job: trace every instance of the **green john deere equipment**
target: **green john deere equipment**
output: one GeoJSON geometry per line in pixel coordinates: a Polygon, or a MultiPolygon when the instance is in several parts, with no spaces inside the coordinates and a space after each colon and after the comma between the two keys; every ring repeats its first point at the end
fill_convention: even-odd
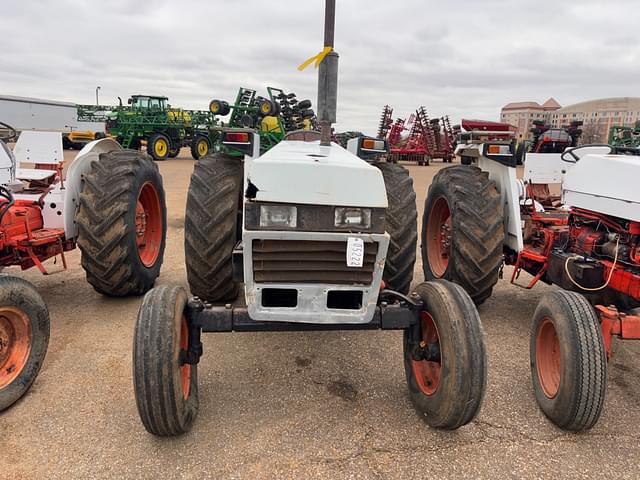
{"type": "Polygon", "coordinates": [[[163,96],[133,95],[128,101],[128,106],[119,105],[115,107],[84,105],[78,105],[78,119],[82,121],[104,121],[109,135],[113,137],[125,148],[138,149],[145,143],[147,151],[156,161],[176,157],[182,147],[190,147],[193,158],[197,159],[208,154],[218,135],[217,122],[214,112],[207,111],[187,110],[172,108],[168,103],[168,98],[163,96]]]}
{"type": "Polygon", "coordinates": [[[613,146],[620,147],[640,148],[640,121],[637,121],[634,127],[628,126],[612,126],[609,131],[608,143],[613,146]]]}
{"type": "MultiPolygon", "coordinates": [[[[257,95],[256,90],[241,87],[233,104],[217,99],[211,101],[209,106],[210,112],[217,116],[225,116],[230,114],[229,120],[221,124],[221,128],[246,129],[254,130],[260,137],[260,144],[261,154],[269,150],[283,139],[287,132],[313,129],[315,125],[315,114],[311,108],[311,100],[298,101],[295,93],[286,93],[280,89],[272,87],[267,88],[268,98],[257,95]]],[[[215,151],[222,151],[233,156],[240,154],[219,142],[215,147],[215,151]]]]}

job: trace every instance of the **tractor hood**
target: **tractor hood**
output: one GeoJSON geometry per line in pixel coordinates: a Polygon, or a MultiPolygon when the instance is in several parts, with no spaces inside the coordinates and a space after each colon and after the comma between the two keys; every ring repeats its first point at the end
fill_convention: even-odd
{"type": "Polygon", "coordinates": [[[581,158],[566,174],[563,186],[564,203],[569,206],[581,208],[634,221],[640,222],[640,192],[638,188],[638,180],[640,176],[640,157],[632,155],[602,155],[590,154],[581,158]]]}
{"type": "Polygon", "coordinates": [[[263,155],[247,162],[247,174],[249,182],[257,188],[256,200],[270,202],[387,208],[387,199],[383,177],[380,170],[354,155],[338,145],[320,146],[319,141],[308,142],[302,141],[283,141],[263,155]]]}

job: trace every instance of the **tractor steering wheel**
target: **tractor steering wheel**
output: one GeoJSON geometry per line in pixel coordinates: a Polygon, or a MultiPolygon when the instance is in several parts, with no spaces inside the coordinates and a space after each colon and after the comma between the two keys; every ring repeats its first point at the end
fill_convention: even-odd
{"type": "Polygon", "coordinates": [[[3,122],[0,122],[0,140],[7,142],[11,141],[17,137],[17,132],[15,128],[3,122]]]}
{"type": "Polygon", "coordinates": [[[607,155],[613,153],[613,146],[606,144],[587,144],[566,149],[561,155],[561,160],[570,163],[577,163],[582,157],[574,152],[577,150],[582,150],[583,152],[589,148],[594,149],[606,149],[606,152],[593,152],[591,153],[603,154],[607,155]]]}

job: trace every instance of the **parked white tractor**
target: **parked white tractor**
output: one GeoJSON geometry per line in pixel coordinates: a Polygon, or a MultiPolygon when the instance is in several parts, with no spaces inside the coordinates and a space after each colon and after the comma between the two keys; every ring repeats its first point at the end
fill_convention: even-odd
{"type": "MultiPolygon", "coordinates": [[[[334,121],[338,55],[333,51],[320,63],[319,116],[323,132],[294,132],[260,157],[259,136],[250,131],[222,130],[222,144],[244,153],[244,160],[217,153],[198,160],[191,178],[185,220],[185,247],[188,283],[194,296],[189,297],[182,287],[159,286],[146,294],[137,318],[133,357],[135,393],[140,418],[148,431],[157,435],[176,435],[188,431],[198,411],[198,362],[202,353],[201,332],[367,329],[404,329],[404,363],[411,400],[430,426],[453,430],[471,421],[480,409],[486,382],[486,358],[481,322],[473,303],[461,287],[447,281],[425,282],[411,290],[417,239],[415,194],[408,172],[399,165],[375,162],[376,155],[387,153],[386,142],[368,138],[353,139],[348,151],[330,140],[330,122],[334,121]]],[[[325,40],[325,45],[333,45],[332,15],[327,16],[331,34],[325,40]]],[[[334,0],[327,0],[328,13],[334,10],[334,0]]]]}
{"type": "Polygon", "coordinates": [[[530,289],[539,281],[562,287],[542,298],[533,316],[530,355],[534,392],[542,410],[556,425],[569,430],[583,430],[593,426],[601,415],[606,385],[606,360],[611,354],[611,338],[640,339],[640,195],[636,182],[640,175],[640,158],[637,151],[600,145],[567,148],[563,153],[528,153],[525,158],[523,179],[517,178],[514,143],[507,141],[475,140],[458,145],[456,152],[464,165],[445,168],[435,176],[425,202],[422,243],[424,273],[427,280],[448,279],[464,287],[478,305],[486,300],[501,275],[503,264],[514,265],[511,283],[530,289]],[[533,277],[523,286],[517,282],[523,270],[533,277]]]}

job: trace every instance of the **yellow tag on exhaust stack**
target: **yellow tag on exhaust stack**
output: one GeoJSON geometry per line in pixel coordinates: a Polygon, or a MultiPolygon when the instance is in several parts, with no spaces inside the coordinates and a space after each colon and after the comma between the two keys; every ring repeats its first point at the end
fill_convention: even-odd
{"type": "Polygon", "coordinates": [[[308,59],[296,68],[300,71],[304,70],[308,66],[315,61],[315,68],[318,68],[320,64],[323,60],[334,48],[327,46],[322,51],[308,59]]]}
{"type": "Polygon", "coordinates": [[[364,253],[364,243],[363,239],[354,237],[349,237],[347,243],[346,259],[346,263],[348,267],[363,267],[364,253]]]}

